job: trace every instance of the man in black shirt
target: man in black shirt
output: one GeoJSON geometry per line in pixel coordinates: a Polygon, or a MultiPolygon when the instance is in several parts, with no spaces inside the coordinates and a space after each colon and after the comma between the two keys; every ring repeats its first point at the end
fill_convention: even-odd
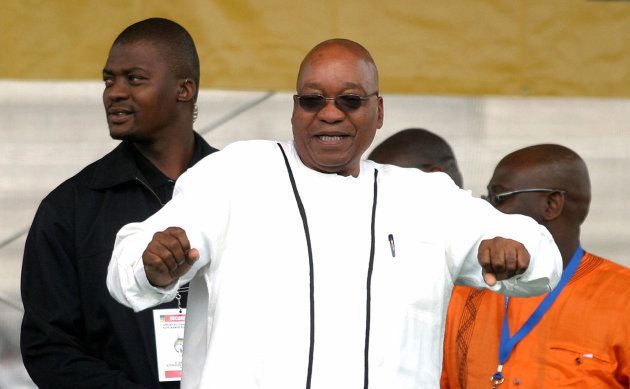
{"type": "MultiPolygon", "coordinates": [[[[111,137],[122,141],[115,149],[57,187],[40,204],[27,238],[23,262],[21,291],[25,310],[21,335],[21,349],[24,363],[33,381],[41,388],[178,388],[179,382],[159,382],[153,314],[151,309],[137,313],[119,304],[109,295],[105,283],[108,265],[116,233],[124,224],[144,220],[158,210],[171,198],[175,180],[188,168],[215,150],[193,131],[199,82],[199,60],[192,37],[181,25],[166,19],[152,18],[135,23],[124,30],[114,42],[103,70],[104,88],[103,100],[111,137]]],[[[178,302],[174,301],[155,308],[178,308],[178,302]]],[[[182,302],[185,307],[185,294],[182,290],[182,302]]]]}

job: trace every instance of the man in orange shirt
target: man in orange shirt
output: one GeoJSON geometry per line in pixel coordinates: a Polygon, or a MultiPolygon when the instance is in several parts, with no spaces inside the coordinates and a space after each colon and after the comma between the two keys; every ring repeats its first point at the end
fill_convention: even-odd
{"type": "Polygon", "coordinates": [[[499,162],[489,183],[487,200],[502,212],[528,215],[549,229],[562,254],[564,267],[563,277],[555,290],[543,296],[528,298],[506,298],[490,291],[456,286],[448,310],[444,349],[442,388],[630,388],[630,269],[582,250],[580,244],[580,226],[587,216],[591,196],[589,175],[584,161],[573,151],[560,145],[544,144],[520,149],[506,156],[499,162]]]}

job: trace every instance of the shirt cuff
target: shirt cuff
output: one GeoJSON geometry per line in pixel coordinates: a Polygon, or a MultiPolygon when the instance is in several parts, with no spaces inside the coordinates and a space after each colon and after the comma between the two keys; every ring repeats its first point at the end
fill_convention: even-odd
{"type": "Polygon", "coordinates": [[[165,297],[169,297],[174,298],[179,288],[179,280],[176,281],[169,285],[165,287],[157,287],[151,284],[148,279],[146,275],[144,265],[141,260],[136,265],[134,270],[134,274],[136,281],[140,288],[138,289],[146,291],[155,296],[159,299],[163,301],[165,297]]]}

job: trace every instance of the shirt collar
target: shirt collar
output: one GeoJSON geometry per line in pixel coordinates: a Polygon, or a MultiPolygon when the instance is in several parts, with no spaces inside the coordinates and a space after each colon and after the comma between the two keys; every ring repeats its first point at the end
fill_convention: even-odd
{"type": "MultiPolygon", "coordinates": [[[[131,142],[123,141],[113,150],[96,163],[95,172],[91,181],[89,187],[93,189],[103,189],[113,187],[126,182],[136,180],[139,168],[136,162],[135,153],[140,154],[135,148],[131,142]]],[[[194,152],[188,167],[191,167],[206,156],[218,150],[211,146],[198,134],[194,132],[195,141],[194,152]]]]}

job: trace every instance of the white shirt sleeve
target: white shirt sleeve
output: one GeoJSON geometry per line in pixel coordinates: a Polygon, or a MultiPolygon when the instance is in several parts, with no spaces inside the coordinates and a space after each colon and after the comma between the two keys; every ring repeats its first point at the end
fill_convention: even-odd
{"type": "Polygon", "coordinates": [[[222,152],[216,152],[202,160],[182,175],[176,182],[173,198],[158,212],[143,222],[127,224],[117,234],[111,260],[108,268],[107,285],[111,295],[119,302],[138,311],[172,300],[175,296],[180,285],[190,281],[199,270],[210,263],[217,242],[222,236],[220,232],[226,223],[229,198],[229,186],[228,173],[222,167],[229,166],[222,152]],[[141,256],[155,233],[173,226],[180,227],[185,231],[192,247],[199,251],[200,257],[190,270],[175,283],[164,288],[152,286],[147,279],[141,256]]]}
{"type": "Polygon", "coordinates": [[[523,274],[501,281],[489,289],[505,295],[512,296],[523,297],[542,294],[550,291],[556,286],[560,279],[562,272],[562,260],[561,255],[551,235],[543,226],[537,225],[540,232],[529,235],[527,239],[523,239],[524,234],[520,234],[512,239],[522,241],[530,255],[530,263],[528,268],[523,274]]]}
{"type": "Polygon", "coordinates": [[[449,225],[449,233],[450,239],[447,243],[447,253],[454,283],[479,288],[488,288],[499,293],[511,296],[533,296],[549,292],[558,282],[562,272],[562,257],[549,231],[527,216],[503,214],[484,200],[471,197],[467,191],[457,190],[445,194],[450,205],[447,218],[452,221],[449,225]],[[521,242],[530,254],[529,268],[522,274],[499,282],[491,288],[483,280],[481,267],[478,261],[478,250],[482,240],[495,238],[494,237],[507,238],[521,242]]]}

